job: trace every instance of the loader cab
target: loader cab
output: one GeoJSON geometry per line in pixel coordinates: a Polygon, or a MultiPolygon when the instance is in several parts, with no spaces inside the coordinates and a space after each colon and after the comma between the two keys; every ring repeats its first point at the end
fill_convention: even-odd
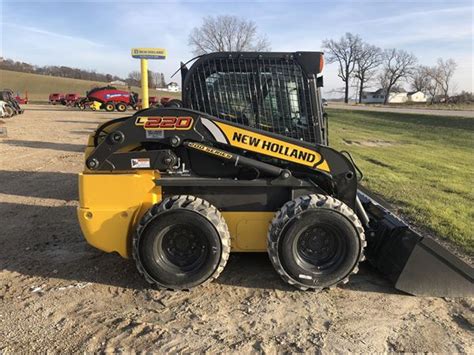
{"type": "Polygon", "coordinates": [[[320,52],[271,53],[238,52],[218,52],[201,56],[189,69],[182,67],[183,89],[183,106],[206,113],[216,117],[244,125],[312,143],[327,145],[327,124],[322,105],[320,90],[322,83],[321,73],[324,55],[320,52]]]}

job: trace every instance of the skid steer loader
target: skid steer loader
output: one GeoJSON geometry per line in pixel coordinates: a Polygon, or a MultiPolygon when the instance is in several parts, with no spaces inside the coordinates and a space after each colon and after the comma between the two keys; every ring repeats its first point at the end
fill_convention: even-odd
{"type": "Polygon", "coordinates": [[[117,252],[125,258],[132,257],[140,274],[153,286],[168,289],[189,289],[217,278],[224,268],[231,252],[268,252],[271,263],[284,281],[302,290],[319,290],[348,282],[350,275],[357,272],[359,263],[366,257],[401,290],[416,295],[460,296],[473,294],[473,272],[471,268],[432,240],[416,233],[406,224],[359,189],[360,173],[349,153],[333,150],[328,144],[328,119],[324,112],[321,97],[323,54],[318,52],[271,53],[224,52],[203,55],[188,68],[182,64],[183,102],[173,100],[173,107],[144,109],[131,116],[112,120],[103,124],[89,137],[84,172],[79,176],[80,204],[78,215],[83,234],[90,244],[106,252],[117,252]]]}

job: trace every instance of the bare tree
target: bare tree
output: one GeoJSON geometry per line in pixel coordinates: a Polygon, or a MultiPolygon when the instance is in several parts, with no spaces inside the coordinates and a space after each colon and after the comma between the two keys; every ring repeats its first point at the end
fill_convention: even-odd
{"type": "Polygon", "coordinates": [[[152,72],[152,73],[154,88],[160,87],[160,85],[161,73],[157,72],[152,72]]]}
{"type": "Polygon", "coordinates": [[[440,86],[438,82],[438,76],[439,76],[437,67],[426,67],[425,70],[426,75],[428,79],[428,81],[425,89],[430,97],[430,103],[433,104],[438,94],[439,94],[440,86]]]}
{"type": "Polygon", "coordinates": [[[133,71],[128,74],[128,77],[126,81],[129,85],[136,86],[140,86],[141,80],[141,76],[140,72],[136,71],[133,71]]]}
{"type": "Polygon", "coordinates": [[[150,70],[148,70],[148,88],[155,88],[157,87],[156,76],[154,72],[150,70]]]}
{"type": "Polygon", "coordinates": [[[457,66],[456,62],[452,59],[448,59],[445,61],[440,57],[437,62],[437,67],[436,65],[437,71],[436,80],[441,90],[442,94],[446,100],[449,96],[449,92],[451,81],[457,66]]]}
{"type": "Polygon", "coordinates": [[[359,90],[358,98],[358,102],[361,103],[362,99],[363,91],[367,83],[374,78],[375,74],[376,68],[379,67],[382,61],[382,50],[378,47],[371,45],[367,43],[362,43],[356,57],[356,64],[354,72],[354,77],[358,79],[358,92],[359,90]]]}
{"type": "Polygon", "coordinates": [[[166,83],[164,74],[162,73],[161,72],[160,81],[160,86],[161,88],[165,88],[166,87],[166,83]]]}
{"type": "Polygon", "coordinates": [[[150,74],[152,79],[150,79],[149,80],[149,85],[150,87],[159,88],[164,88],[166,85],[164,77],[164,74],[160,72],[149,72],[149,78],[150,78],[150,74]]]}
{"type": "Polygon", "coordinates": [[[337,41],[333,40],[324,40],[322,47],[328,54],[326,56],[328,63],[338,63],[339,67],[338,71],[338,75],[345,84],[345,89],[344,102],[348,104],[349,96],[350,79],[355,67],[357,57],[361,47],[362,42],[360,36],[349,33],[347,33],[337,41]]]}
{"type": "Polygon", "coordinates": [[[391,90],[401,79],[405,79],[412,74],[417,60],[415,56],[403,50],[393,49],[388,49],[383,52],[383,68],[381,73],[379,76],[379,81],[385,93],[384,104],[387,104],[391,90]]]}
{"type": "Polygon", "coordinates": [[[415,67],[410,76],[410,86],[412,90],[417,91],[426,91],[432,79],[431,72],[431,68],[430,68],[426,66],[420,65],[416,67],[415,67]]]}
{"type": "Polygon", "coordinates": [[[234,16],[222,15],[214,17],[210,16],[204,18],[201,26],[193,29],[190,34],[188,43],[192,48],[193,54],[199,55],[211,52],[234,51],[265,51],[270,50],[270,46],[266,37],[258,35],[257,28],[255,22],[234,16]]]}

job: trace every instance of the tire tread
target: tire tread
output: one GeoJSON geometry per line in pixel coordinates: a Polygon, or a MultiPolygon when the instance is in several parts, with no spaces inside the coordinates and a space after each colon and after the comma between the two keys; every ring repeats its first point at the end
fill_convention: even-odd
{"type": "MultiPolygon", "coordinates": [[[[222,272],[229,258],[231,247],[231,239],[228,227],[222,215],[218,209],[207,201],[191,195],[176,195],[165,199],[160,203],[154,205],[144,214],[139,223],[134,234],[133,239],[132,255],[139,273],[150,285],[162,289],[170,289],[162,285],[149,276],[142,264],[139,257],[139,241],[143,232],[146,227],[153,219],[158,218],[160,214],[172,210],[182,209],[195,212],[206,218],[215,228],[220,238],[222,246],[220,260],[213,274],[200,285],[208,283],[216,279],[222,272]]],[[[174,290],[180,289],[176,287],[174,290]]]]}
{"type": "Polygon", "coordinates": [[[308,209],[322,208],[337,211],[351,221],[359,236],[360,240],[360,247],[359,258],[351,273],[337,283],[326,287],[331,288],[341,284],[348,283],[350,274],[356,274],[359,270],[358,266],[359,262],[364,260],[364,250],[366,243],[364,229],[359,219],[353,210],[341,201],[331,196],[319,194],[311,194],[299,197],[284,204],[282,208],[276,213],[269,226],[267,241],[267,250],[270,259],[276,271],[285,282],[301,290],[306,290],[310,289],[320,291],[324,288],[312,287],[305,284],[301,283],[290,276],[284,269],[279,257],[278,248],[280,235],[282,230],[290,219],[294,218],[298,214],[308,209]]]}

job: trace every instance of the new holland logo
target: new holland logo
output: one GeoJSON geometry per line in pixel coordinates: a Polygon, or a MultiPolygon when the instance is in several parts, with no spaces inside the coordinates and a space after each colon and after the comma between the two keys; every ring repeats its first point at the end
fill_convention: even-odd
{"type": "Polygon", "coordinates": [[[329,172],[330,170],[327,163],[317,151],[296,144],[283,141],[269,136],[226,124],[221,122],[213,121],[224,134],[229,143],[233,146],[243,149],[267,155],[273,157],[329,172]]]}
{"type": "Polygon", "coordinates": [[[300,160],[303,160],[309,163],[316,163],[316,154],[309,151],[303,151],[298,148],[294,148],[290,146],[278,143],[274,141],[270,141],[251,136],[240,133],[234,132],[232,137],[232,141],[241,143],[255,147],[258,147],[271,153],[275,153],[300,160]]]}

